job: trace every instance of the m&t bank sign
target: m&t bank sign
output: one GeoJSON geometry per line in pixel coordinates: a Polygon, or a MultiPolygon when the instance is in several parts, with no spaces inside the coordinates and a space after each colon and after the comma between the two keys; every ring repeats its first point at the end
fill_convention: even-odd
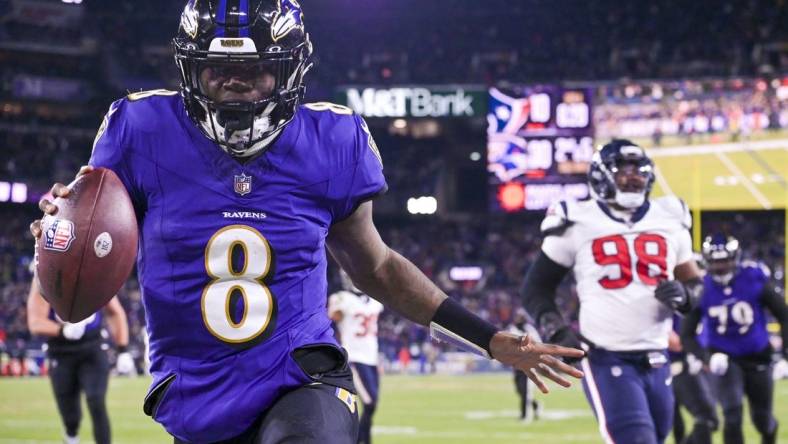
{"type": "Polygon", "coordinates": [[[368,88],[349,87],[341,89],[336,100],[365,117],[408,118],[421,118],[425,117],[440,118],[468,118],[486,115],[487,97],[487,91],[480,87],[468,86],[420,86],[416,87],[368,88]]]}

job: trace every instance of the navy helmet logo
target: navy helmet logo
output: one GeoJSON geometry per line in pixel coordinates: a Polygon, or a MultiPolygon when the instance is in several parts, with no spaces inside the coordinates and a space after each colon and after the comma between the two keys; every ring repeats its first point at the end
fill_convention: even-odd
{"type": "Polygon", "coordinates": [[[242,196],[250,193],[252,186],[252,176],[248,176],[243,173],[240,175],[234,175],[234,189],[237,194],[242,196]]]}

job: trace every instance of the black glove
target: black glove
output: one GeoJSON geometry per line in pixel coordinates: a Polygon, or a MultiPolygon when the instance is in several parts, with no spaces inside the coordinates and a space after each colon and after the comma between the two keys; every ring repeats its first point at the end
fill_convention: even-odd
{"type": "MultiPolygon", "coordinates": [[[[547,341],[547,343],[568,347],[583,349],[581,342],[577,336],[570,327],[567,326],[559,330],[551,337],[547,341]]],[[[580,361],[583,358],[573,358],[563,357],[562,360],[568,364],[572,365],[580,361]]]]}
{"type": "Polygon", "coordinates": [[[682,312],[686,312],[690,309],[689,296],[688,292],[683,283],[673,280],[666,280],[660,282],[656,288],[655,292],[655,296],[658,300],[672,309],[682,312]]]}
{"type": "MultiPolygon", "coordinates": [[[[549,311],[542,314],[538,319],[538,325],[540,334],[544,342],[551,344],[580,349],[583,349],[581,342],[572,329],[566,325],[561,315],[556,312],[549,311]]],[[[579,362],[582,358],[568,358],[564,357],[563,360],[569,365],[579,362]]]]}

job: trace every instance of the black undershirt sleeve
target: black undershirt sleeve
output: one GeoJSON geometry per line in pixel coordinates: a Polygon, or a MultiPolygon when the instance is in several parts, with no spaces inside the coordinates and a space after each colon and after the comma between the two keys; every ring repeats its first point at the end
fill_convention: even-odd
{"type": "Polygon", "coordinates": [[[788,359],[788,307],[783,297],[779,295],[771,284],[767,284],[761,295],[761,300],[764,306],[766,306],[780,325],[782,342],[782,348],[783,358],[788,359]]]}
{"type": "Polygon", "coordinates": [[[547,341],[562,325],[548,325],[547,320],[562,319],[555,300],[556,290],[565,276],[570,272],[569,268],[562,266],[551,259],[541,250],[538,256],[526,275],[525,281],[521,291],[523,306],[532,317],[540,330],[543,340],[547,341]]]}
{"type": "Polygon", "coordinates": [[[702,311],[700,307],[696,307],[684,316],[682,321],[680,334],[682,346],[685,352],[693,354],[704,362],[708,362],[708,351],[701,346],[697,339],[697,329],[702,317],[702,311]]]}

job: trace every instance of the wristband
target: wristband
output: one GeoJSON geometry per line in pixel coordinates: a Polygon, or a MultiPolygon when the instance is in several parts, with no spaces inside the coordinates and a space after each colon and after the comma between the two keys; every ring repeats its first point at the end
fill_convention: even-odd
{"type": "Polygon", "coordinates": [[[442,341],[458,346],[460,349],[474,353],[487,358],[491,358],[490,345],[491,338],[499,331],[496,327],[464,308],[461,304],[450,298],[446,298],[437,309],[431,321],[430,328],[431,335],[434,339],[442,341]]]}
{"type": "Polygon", "coordinates": [[[127,352],[128,346],[126,345],[120,345],[115,347],[118,354],[127,352]]]}

